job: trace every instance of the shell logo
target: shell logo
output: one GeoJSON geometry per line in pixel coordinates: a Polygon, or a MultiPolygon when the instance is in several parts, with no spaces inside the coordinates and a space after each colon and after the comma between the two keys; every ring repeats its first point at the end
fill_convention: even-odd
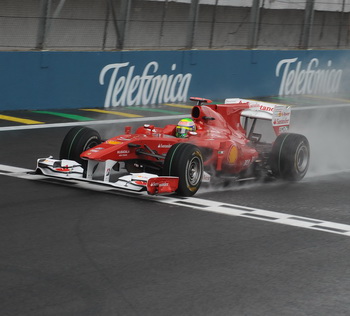
{"type": "Polygon", "coordinates": [[[120,144],[123,142],[118,141],[110,140],[106,143],[114,145],[120,144]]]}
{"type": "Polygon", "coordinates": [[[234,164],[236,161],[238,157],[238,150],[236,146],[232,146],[229,150],[228,156],[227,157],[228,161],[230,164],[234,164]]]}

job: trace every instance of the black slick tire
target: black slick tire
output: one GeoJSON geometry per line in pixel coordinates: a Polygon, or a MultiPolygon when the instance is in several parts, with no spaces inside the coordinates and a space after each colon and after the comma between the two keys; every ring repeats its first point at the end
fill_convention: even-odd
{"type": "Polygon", "coordinates": [[[175,176],[179,177],[179,185],[176,194],[183,196],[191,196],[195,194],[198,190],[200,186],[202,181],[203,169],[203,158],[200,149],[196,146],[192,144],[186,143],[177,143],[171,147],[167,154],[164,162],[163,171],[163,175],[171,176],[175,176]]]}
{"type": "Polygon", "coordinates": [[[96,130],[86,127],[74,127],[68,132],[63,140],[60,151],[60,159],[66,159],[73,160],[81,164],[85,167],[86,165],[86,161],[80,158],[80,154],[85,151],[91,148],[96,146],[101,143],[101,138],[99,134],[96,130]]]}
{"type": "Polygon", "coordinates": [[[299,181],[304,177],[309,167],[310,153],[310,148],[309,143],[306,137],[302,135],[293,133],[283,133],[277,137],[273,145],[270,157],[270,166],[273,174],[276,178],[291,181],[299,181]]]}

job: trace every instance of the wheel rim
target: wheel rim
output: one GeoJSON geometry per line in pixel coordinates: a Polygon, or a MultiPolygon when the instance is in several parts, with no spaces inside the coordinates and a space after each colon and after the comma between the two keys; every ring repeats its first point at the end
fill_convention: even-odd
{"type": "Polygon", "coordinates": [[[91,138],[86,142],[86,143],[83,149],[83,151],[85,151],[94,147],[100,144],[100,142],[98,142],[98,138],[95,136],[91,138]]]}
{"type": "Polygon", "coordinates": [[[307,147],[303,142],[298,149],[296,157],[296,167],[299,173],[302,173],[306,171],[308,164],[309,156],[309,152],[307,147]]]}
{"type": "Polygon", "coordinates": [[[194,157],[189,161],[187,171],[187,181],[190,186],[195,186],[200,182],[201,178],[202,170],[202,166],[201,161],[199,157],[194,157]]]}

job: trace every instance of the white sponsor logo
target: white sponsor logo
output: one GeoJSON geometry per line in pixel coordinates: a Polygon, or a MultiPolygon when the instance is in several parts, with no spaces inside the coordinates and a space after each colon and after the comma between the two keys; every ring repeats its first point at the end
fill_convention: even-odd
{"type": "MultiPolygon", "coordinates": [[[[106,73],[111,72],[104,104],[106,108],[111,107],[133,105],[143,105],[170,102],[185,102],[187,99],[188,90],[191,82],[192,74],[188,73],[187,74],[175,73],[169,75],[165,74],[156,74],[160,65],[155,61],[150,61],[145,67],[141,75],[134,75],[135,66],[129,66],[130,62],[110,64],[104,67],[100,72],[99,81],[101,85],[105,84],[106,73]],[[120,70],[129,67],[126,76],[120,75],[120,70]]],[[[176,71],[176,64],[171,65],[171,71],[176,71]]]]}
{"type": "Polygon", "coordinates": [[[281,133],[288,132],[289,128],[288,126],[282,126],[280,127],[279,128],[279,133],[281,133]]]}
{"type": "Polygon", "coordinates": [[[159,187],[157,186],[161,187],[170,186],[170,184],[165,182],[166,183],[151,183],[150,186],[153,187],[159,187]]]}
{"type": "Polygon", "coordinates": [[[245,160],[243,164],[243,166],[248,166],[250,163],[250,159],[246,160],[245,160]]]}
{"type": "Polygon", "coordinates": [[[332,61],[329,60],[326,68],[321,68],[320,65],[319,59],[315,58],[310,60],[306,67],[303,68],[302,61],[298,61],[298,58],[292,58],[288,59],[283,59],[277,64],[275,73],[276,77],[281,77],[281,82],[279,91],[279,95],[320,94],[337,93],[339,89],[343,71],[339,69],[332,68],[332,61]]]}
{"type": "Polygon", "coordinates": [[[159,143],[158,148],[169,148],[173,145],[169,144],[160,144],[159,143]]]}

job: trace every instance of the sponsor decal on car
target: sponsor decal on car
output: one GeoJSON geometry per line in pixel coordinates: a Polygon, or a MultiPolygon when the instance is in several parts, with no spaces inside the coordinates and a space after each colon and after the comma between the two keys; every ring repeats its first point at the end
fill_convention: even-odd
{"type": "Polygon", "coordinates": [[[279,128],[279,133],[284,133],[288,132],[289,128],[289,126],[282,126],[280,127],[279,128]]]}
{"type": "Polygon", "coordinates": [[[243,166],[249,166],[251,160],[249,159],[248,159],[244,161],[243,166]]]}
{"type": "Polygon", "coordinates": [[[90,148],[89,153],[94,152],[100,152],[98,151],[105,149],[102,147],[95,147],[91,149],[90,148]]]}
{"type": "Polygon", "coordinates": [[[148,181],[142,180],[134,180],[133,182],[134,184],[146,186],[147,182],[148,181]]]}
{"type": "Polygon", "coordinates": [[[170,184],[166,182],[160,183],[153,183],[153,182],[149,185],[152,187],[165,187],[170,185],[170,184]]]}
{"type": "Polygon", "coordinates": [[[56,171],[61,172],[70,172],[71,170],[71,169],[67,167],[68,168],[55,168],[56,171]]]}
{"type": "Polygon", "coordinates": [[[272,112],[275,110],[273,109],[275,108],[264,105],[260,105],[260,108],[258,108],[262,111],[268,112],[272,112]]]}
{"type": "Polygon", "coordinates": [[[229,149],[229,153],[227,157],[228,161],[230,164],[234,164],[236,161],[238,157],[238,150],[236,146],[233,146],[229,149]]]}
{"type": "Polygon", "coordinates": [[[125,154],[130,153],[130,150],[120,150],[116,152],[119,154],[125,154]]]}
{"type": "Polygon", "coordinates": [[[278,105],[276,105],[275,110],[273,114],[272,123],[273,126],[279,126],[288,125],[290,124],[291,108],[289,107],[278,105]]]}
{"type": "Polygon", "coordinates": [[[158,148],[170,148],[172,145],[173,144],[158,144],[158,148]]]}
{"type": "Polygon", "coordinates": [[[121,150],[117,151],[117,153],[119,156],[120,157],[124,157],[128,156],[128,155],[130,152],[130,150],[121,150]]]}
{"type": "Polygon", "coordinates": [[[108,139],[107,143],[113,145],[121,144],[122,142],[121,141],[109,140],[108,139]]]}

